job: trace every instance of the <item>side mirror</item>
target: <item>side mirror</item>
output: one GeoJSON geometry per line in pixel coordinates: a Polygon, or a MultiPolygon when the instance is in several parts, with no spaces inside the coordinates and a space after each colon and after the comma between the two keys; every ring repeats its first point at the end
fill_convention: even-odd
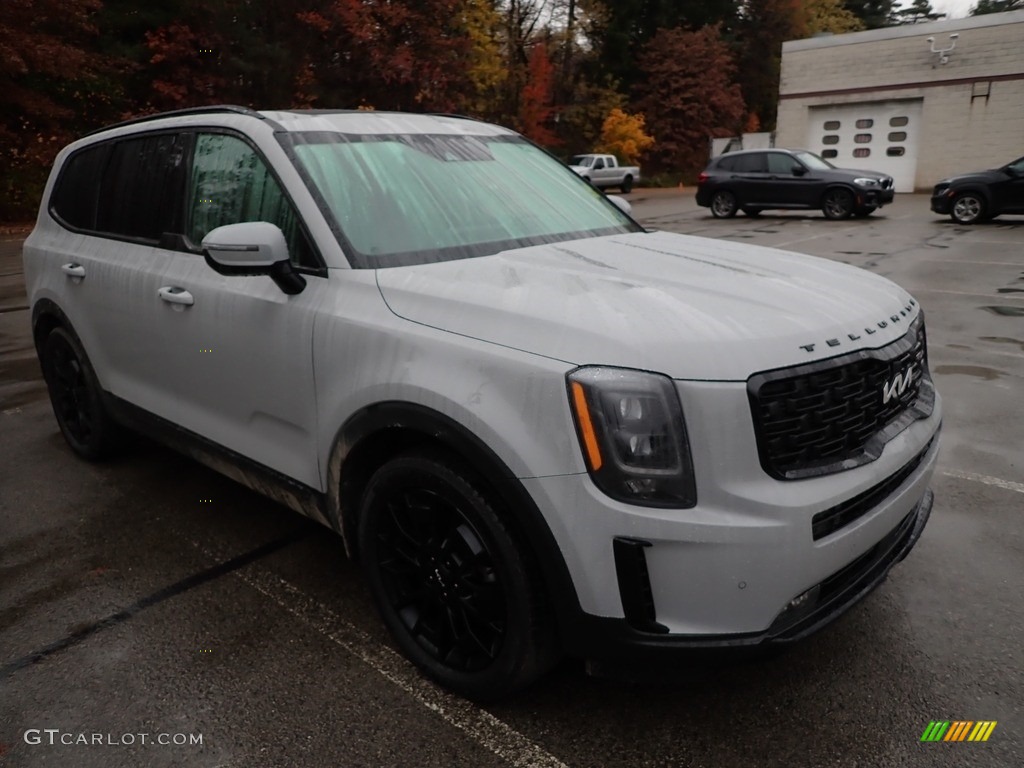
{"type": "Polygon", "coordinates": [[[627,215],[631,216],[632,207],[628,201],[617,195],[607,195],[607,199],[627,215]]]}
{"type": "Polygon", "coordinates": [[[287,244],[280,228],[268,222],[245,222],[218,227],[208,233],[202,241],[203,254],[208,265],[220,274],[228,276],[242,276],[269,275],[284,293],[295,296],[305,288],[305,279],[292,269],[287,244]]]}
{"type": "Polygon", "coordinates": [[[802,176],[806,174],[807,170],[805,167],[799,164],[793,164],[792,171],[793,175],[798,176],[802,176]]]}

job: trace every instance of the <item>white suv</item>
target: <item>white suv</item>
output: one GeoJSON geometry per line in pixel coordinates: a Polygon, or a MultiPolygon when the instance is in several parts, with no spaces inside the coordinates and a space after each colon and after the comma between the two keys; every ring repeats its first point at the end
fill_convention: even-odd
{"type": "Polygon", "coordinates": [[[122,428],[147,432],[338,531],[362,566],[380,613],[403,652],[433,679],[474,699],[495,698],[527,685],[563,653],[615,663],[661,659],[681,651],[784,645],[828,623],[875,587],[916,542],[929,516],[941,407],[928,372],[923,313],[909,293],[881,277],[830,261],[715,240],[648,231],[560,163],[507,129],[455,117],[361,112],[266,112],[222,106],[158,115],[112,127],[73,143],[58,156],[24,255],[35,340],[60,428],[76,453],[98,460],[114,448],[122,428]]]}

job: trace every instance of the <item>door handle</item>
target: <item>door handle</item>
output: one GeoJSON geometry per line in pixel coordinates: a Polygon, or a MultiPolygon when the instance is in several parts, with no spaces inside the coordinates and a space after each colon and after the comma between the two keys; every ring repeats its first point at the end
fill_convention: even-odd
{"type": "Polygon", "coordinates": [[[180,287],[169,286],[165,286],[158,289],[158,294],[159,298],[166,302],[176,305],[190,306],[194,304],[194,299],[191,293],[180,287]]]}
{"type": "Polygon", "coordinates": [[[85,269],[82,265],[72,262],[61,266],[61,270],[70,277],[77,278],[85,278],[85,269]]]}

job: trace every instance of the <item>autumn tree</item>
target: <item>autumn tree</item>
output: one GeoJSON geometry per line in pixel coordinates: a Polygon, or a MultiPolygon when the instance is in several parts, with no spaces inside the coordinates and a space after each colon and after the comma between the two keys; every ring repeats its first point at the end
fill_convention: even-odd
{"type": "Polygon", "coordinates": [[[542,145],[551,146],[557,143],[557,138],[550,126],[550,121],[553,114],[552,97],[554,70],[546,48],[543,44],[536,44],[529,55],[528,80],[521,94],[517,128],[526,137],[542,145]]]}
{"type": "Polygon", "coordinates": [[[807,34],[811,36],[822,33],[841,34],[864,29],[863,22],[858,18],[842,4],[842,0],[806,0],[805,7],[807,26],[807,34]]]}
{"type": "Polygon", "coordinates": [[[464,0],[328,0],[321,8],[300,11],[297,16],[307,28],[304,86],[309,103],[319,106],[371,104],[379,108],[421,111],[456,111],[462,108],[471,86],[465,63],[473,44],[468,36],[457,32],[457,23],[464,6],[464,0]]]}
{"type": "Polygon", "coordinates": [[[623,108],[626,103],[626,98],[615,85],[614,81],[595,84],[586,79],[582,79],[573,85],[570,101],[559,108],[557,129],[561,144],[579,152],[590,152],[600,139],[602,126],[608,114],[616,108],[623,108]]]}
{"type": "Polygon", "coordinates": [[[622,164],[631,165],[637,162],[641,154],[654,144],[654,139],[645,132],[645,117],[641,114],[629,114],[616,107],[609,113],[602,126],[601,137],[595,148],[596,152],[615,155],[622,164]]]}
{"type": "Polygon", "coordinates": [[[93,105],[99,106],[95,84],[104,64],[92,49],[96,31],[94,21],[100,0],[7,0],[0,3],[0,106],[0,217],[27,216],[33,213],[50,163],[59,148],[89,122],[84,113],[93,105]]]}
{"type": "Polygon", "coordinates": [[[468,37],[469,45],[466,66],[470,89],[465,106],[470,113],[487,118],[495,118],[503,86],[509,77],[502,49],[502,39],[503,27],[502,18],[493,0],[465,0],[459,19],[458,31],[468,37]]]}
{"type": "Polygon", "coordinates": [[[743,7],[743,17],[740,23],[740,53],[739,60],[743,95],[748,109],[756,113],[762,126],[768,130],[775,126],[780,76],[782,45],[784,41],[805,38],[808,33],[807,11],[803,0],[747,0],[743,7]]]}
{"type": "Polygon", "coordinates": [[[646,122],[658,141],[645,156],[655,171],[670,171],[693,175],[707,162],[709,139],[714,136],[733,135],[741,128],[745,113],[741,90],[734,80],[736,68],[729,46],[722,38],[720,26],[712,25],[693,32],[677,28],[659,31],[640,53],[639,62],[643,78],[637,88],[635,107],[646,116],[646,122]]]}
{"type": "Polygon", "coordinates": [[[701,0],[686,2],[675,0],[591,0],[603,6],[602,23],[594,32],[595,44],[599,51],[602,73],[622,83],[629,90],[637,83],[642,75],[638,54],[660,30],[674,28],[697,29],[710,24],[719,24],[723,30],[730,28],[737,17],[738,2],[734,0],[701,0]]]}

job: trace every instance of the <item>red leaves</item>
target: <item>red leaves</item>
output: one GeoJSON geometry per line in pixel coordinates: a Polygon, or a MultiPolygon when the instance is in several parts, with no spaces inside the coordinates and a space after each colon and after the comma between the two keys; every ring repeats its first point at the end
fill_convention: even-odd
{"type": "Polygon", "coordinates": [[[637,108],[645,113],[649,127],[658,140],[650,156],[658,170],[695,174],[704,165],[708,155],[708,139],[714,136],[733,135],[743,124],[744,104],[739,87],[734,81],[735,65],[728,45],[721,37],[718,25],[691,32],[680,29],[660,30],[644,48],[640,57],[640,65],[645,77],[638,91],[637,108]]]}
{"type": "Polygon", "coordinates": [[[545,46],[537,43],[531,50],[529,60],[528,79],[520,95],[519,129],[526,137],[542,145],[552,146],[558,143],[557,137],[548,126],[552,114],[553,68],[545,46]]]}

